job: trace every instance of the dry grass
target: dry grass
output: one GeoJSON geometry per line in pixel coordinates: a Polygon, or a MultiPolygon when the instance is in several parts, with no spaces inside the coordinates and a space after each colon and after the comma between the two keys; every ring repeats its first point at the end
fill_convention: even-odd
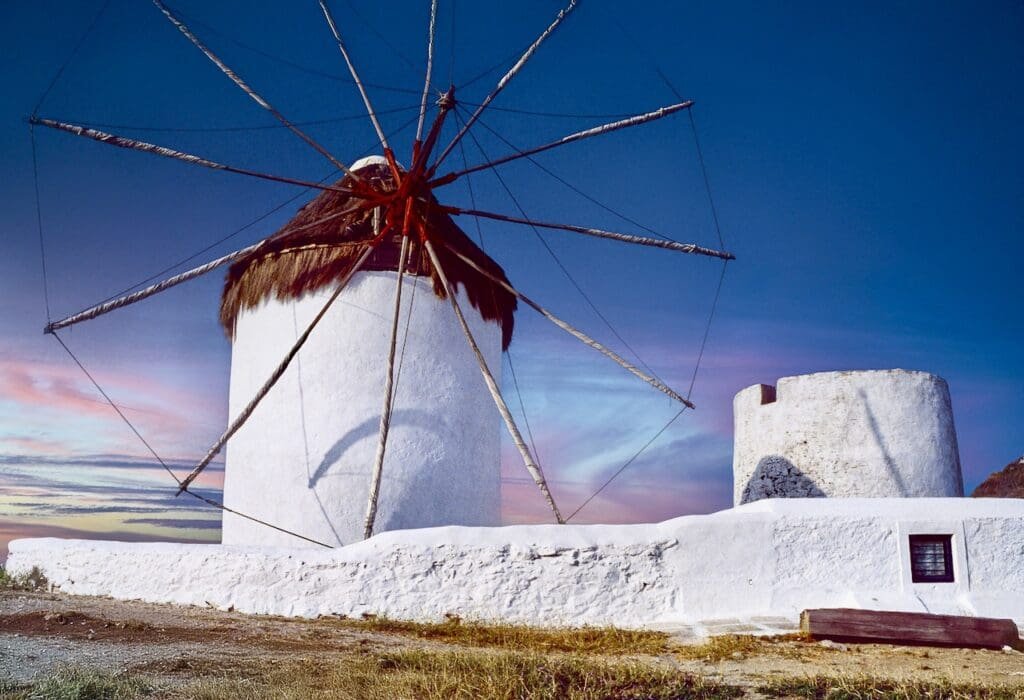
{"type": "Polygon", "coordinates": [[[412,650],[374,656],[352,656],[333,663],[309,663],[289,665],[250,679],[209,678],[184,686],[171,697],[201,700],[273,698],[287,700],[313,697],[376,700],[415,698],[419,700],[509,700],[527,698],[534,700],[661,699],[721,699],[738,697],[743,694],[738,688],[686,674],[654,668],[641,663],[611,662],[574,656],[480,651],[436,652],[423,650],[412,650]]]}
{"type": "Polygon", "coordinates": [[[803,698],[814,700],[1018,700],[1024,699],[1024,688],[1003,687],[970,683],[955,683],[945,678],[927,681],[899,681],[866,677],[835,677],[815,676],[799,678],[789,678],[773,680],[757,688],[758,692],[768,697],[803,698]]]}
{"type": "Polygon", "coordinates": [[[732,659],[740,659],[769,654],[791,658],[802,658],[808,654],[819,651],[818,647],[805,644],[808,638],[798,634],[778,636],[726,635],[712,637],[701,644],[673,647],[673,653],[680,658],[716,662],[732,659]]]}
{"type": "Polygon", "coordinates": [[[0,589],[29,591],[42,590],[46,589],[49,584],[46,578],[37,567],[33,567],[28,573],[16,576],[11,576],[4,567],[0,566],[0,589]]]}
{"type": "Polygon", "coordinates": [[[139,676],[124,674],[113,674],[72,667],[58,669],[53,673],[31,684],[19,684],[9,681],[0,681],[0,699],[5,700],[127,700],[151,696],[157,689],[157,685],[139,676]]]}
{"type": "MultiPolygon", "coordinates": [[[[128,700],[134,698],[154,698],[164,700],[244,700],[252,699],[301,700],[312,698],[355,700],[395,700],[405,698],[421,700],[594,700],[612,698],[619,700],[724,700],[745,696],[741,688],[692,675],[654,668],[641,663],[617,662],[567,655],[473,651],[441,652],[414,650],[379,655],[354,655],[330,662],[301,660],[272,666],[250,663],[191,669],[176,683],[142,674],[112,674],[73,668],[62,669],[29,685],[0,680],[0,700],[128,700]]],[[[1024,700],[1024,689],[943,680],[900,681],[867,677],[836,677],[812,676],[775,679],[755,688],[761,697],[827,700],[1024,700]]]]}
{"type": "Polygon", "coordinates": [[[363,620],[341,620],[334,624],[361,630],[397,635],[463,646],[496,648],[523,651],[618,655],[656,655],[670,652],[669,635],[660,632],[625,630],[610,627],[558,628],[539,628],[510,624],[460,622],[455,619],[442,623],[418,623],[398,621],[385,618],[371,618],[363,620]]]}

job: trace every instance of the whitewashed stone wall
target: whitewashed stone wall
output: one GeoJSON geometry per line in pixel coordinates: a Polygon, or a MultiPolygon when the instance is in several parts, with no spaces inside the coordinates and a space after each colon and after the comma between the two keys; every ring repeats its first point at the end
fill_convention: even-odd
{"type": "Polygon", "coordinates": [[[11,542],[8,569],[15,575],[38,566],[52,583],[68,593],[235,609],[242,612],[299,616],[374,614],[419,621],[440,620],[448,612],[467,619],[498,620],[543,625],[605,625],[664,628],[724,619],[785,618],[795,623],[801,610],[810,607],[849,607],[1007,617],[1024,624],[1024,499],[769,499],[709,515],[683,517],[661,523],[638,525],[521,526],[494,528],[451,527],[389,532],[336,550],[175,544],[145,544],[28,538],[11,542]],[[951,534],[955,582],[922,584],[911,582],[908,538],[912,534],[951,534]]]}
{"type": "Polygon", "coordinates": [[[934,497],[963,495],[960,461],[948,387],[943,379],[925,372],[897,370],[831,372],[781,378],[775,387],[756,385],[739,392],[734,399],[734,503],[739,504],[772,497],[934,497]]]}
{"type": "MultiPolygon", "coordinates": [[[[320,322],[291,366],[227,446],[224,497],[226,506],[333,546],[362,540],[371,473],[376,453],[397,272],[360,272],[320,322]]],[[[453,524],[500,525],[500,419],[448,301],[435,297],[430,280],[405,276],[399,354],[410,302],[413,308],[407,347],[401,359],[375,531],[453,524]]],[[[327,300],[332,290],[324,289],[293,301],[270,300],[239,315],[232,352],[229,410],[233,417],[248,403],[327,300]]],[[[317,546],[226,512],[223,523],[223,543],[283,546],[317,546]]],[[[460,304],[492,372],[501,381],[500,327],[482,320],[460,291],[460,304]]]]}

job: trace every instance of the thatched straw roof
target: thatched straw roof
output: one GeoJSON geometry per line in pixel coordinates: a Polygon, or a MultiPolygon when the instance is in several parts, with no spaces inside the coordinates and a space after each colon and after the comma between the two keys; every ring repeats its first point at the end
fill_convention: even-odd
{"type": "MultiPolygon", "coordinates": [[[[270,295],[279,300],[295,299],[336,282],[346,274],[365,248],[358,242],[373,239],[372,216],[370,210],[353,212],[353,205],[361,201],[353,196],[332,190],[326,190],[306,205],[259,250],[233,263],[227,272],[219,318],[228,335],[233,337],[236,320],[241,310],[254,308],[270,295]]],[[[507,349],[512,337],[516,297],[478,273],[450,252],[445,246],[435,242],[434,247],[447,276],[454,287],[464,289],[472,306],[487,320],[499,324],[502,330],[502,348],[507,349]]],[[[447,214],[434,210],[427,223],[432,234],[500,279],[507,280],[504,271],[460,230],[447,214]]],[[[361,269],[368,271],[397,271],[401,239],[399,231],[379,244],[361,269]]],[[[447,296],[425,251],[416,237],[412,237],[406,274],[432,277],[434,293],[443,300],[447,296]]],[[[385,189],[393,189],[393,179],[387,167],[375,162],[357,169],[361,178],[385,189]]],[[[350,188],[353,181],[347,175],[336,184],[350,188]]]]}

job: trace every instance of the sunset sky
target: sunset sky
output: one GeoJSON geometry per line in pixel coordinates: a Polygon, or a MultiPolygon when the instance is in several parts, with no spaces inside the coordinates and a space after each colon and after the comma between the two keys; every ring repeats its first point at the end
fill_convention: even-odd
{"type": "MultiPolygon", "coordinates": [[[[677,101],[658,71],[691,100],[726,248],[734,252],[692,398],[696,404],[577,517],[579,522],[649,521],[731,505],[732,396],[746,385],[821,370],[903,367],[940,374],[950,385],[967,490],[1024,452],[1024,318],[1020,278],[1024,247],[1024,41],[1024,7],[1019,3],[619,3],[585,0],[484,115],[484,123],[520,148],[677,101]]],[[[27,117],[103,3],[43,2],[8,6],[1,31],[5,65],[0,111],[0,242],[0,557],[12,537],[41,535],[206,541],[219,538],[219,514],[198,502],[174,498],[174,484],[54,340],[40,332],[47,319],[27,117]]],[[[202,169],[45,130],[36,130],[40,199],[51,317],[59,318],[119,292],[283,206],[195,259],[202,262],[270,235],[313,195],[298,188],[202,169]]],[[[190,151],[232,165],[310,180],[328,177],[330,165],[251,102],[147,3],[113,0],[40,107],[39,113],[190,151]]],[[[171,292],[64,332],[62,337],[161,455],[181,471],[202,454],[226,426],[230,347],[217,323],[220,271],[171,292]]],[[[543,154],[537,161],[587,198],[523,160],[500,172],[529,216],[643,234],[619,214],[679,240],[720,247],[686,112],[666,119],[543,154]]],[[[511,354],[541,461],[564,511],[571,512],[676,412],[669,400],[521,309],[511,354]]],[[[257,90],[344,161],[380,150],[315,4],[178,0],[170,5],[257,90]]],[[[613,326],[668,384],[687,390],[722,267],[717,261],[545,231],[545,239],[613,326]]],[[[335,15],[401,159],[408,160],[422,70],[428,2],[334,1],[335,15]]],[[[441,0],[435,83],[456,85],[456,99],[476,104],[561,7],[559,0],[455,4],[441,0]]],[[[623,354],[628,354],[528,229],[483,222],[485,246],[520,289],[623,354]]],[[[504,511],[507,522],[542,520],[546,510],[509,442],[504,453],[504,511]]],[[[471,180],[480,209],[517,214],[498,179],[484,172],[471,180]]],[[[497,157],[509,148],[485,128],[474,128],[482,152],[497,157]]],[[[440,193],[447,202],[469,204],[466,187],[454,184],[440,193]]],[[[215,467],[199,483],[217,496],[223,473],[215,467]]],[[[485,160],[476,142],[464,140],[468,163],[485,160]]],[[[519,412],[506,363],[504,387],[519,412]]],[[[473,220],[458,221],[475,238],[473,220]]]]}

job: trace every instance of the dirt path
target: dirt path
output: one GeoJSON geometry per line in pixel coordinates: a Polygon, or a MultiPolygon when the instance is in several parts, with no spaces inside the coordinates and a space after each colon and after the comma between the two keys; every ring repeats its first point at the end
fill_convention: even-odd
{"type": "Polygon", "coordinates": [[[143,666],[156,668],[164,661],[171,667],[198,664],[267,661],[292,658],[297,654],[316,656],[430,646],[429,642],[346,627],[328,622],[249,615],[192,607],[116,601],[111,599],[50,593],[0,592],[0,676],[25,681],[64,665],[75,664],[112,672],[143,666]]]}
{"type": "MultiPolygon", "coordinates": [[[[314,621],[244,615],[232,612],[47,593],[0,591],[0,678],[24,683],[69,665],[111,672],[132,671],[180,682],[213,673],[243,675],[281,663],[328,663],[358,655],[377,655],[392,651],[466,649],[456,644],[424,639],[411,632],[379,632],[357,623],[328,619],[314,621]]],[[[738,638],[715,645],[677,649],[661,654],[636,656],[642,663],[689,673],[750,689],[774,678],[814,676],[818,675],[928,681],[945,678],[954,682],[1018,688],[1024,698],[1024,653],[1002,651],[874,645],[829,645],[797,640],[758,641],[738,638]]]]}

